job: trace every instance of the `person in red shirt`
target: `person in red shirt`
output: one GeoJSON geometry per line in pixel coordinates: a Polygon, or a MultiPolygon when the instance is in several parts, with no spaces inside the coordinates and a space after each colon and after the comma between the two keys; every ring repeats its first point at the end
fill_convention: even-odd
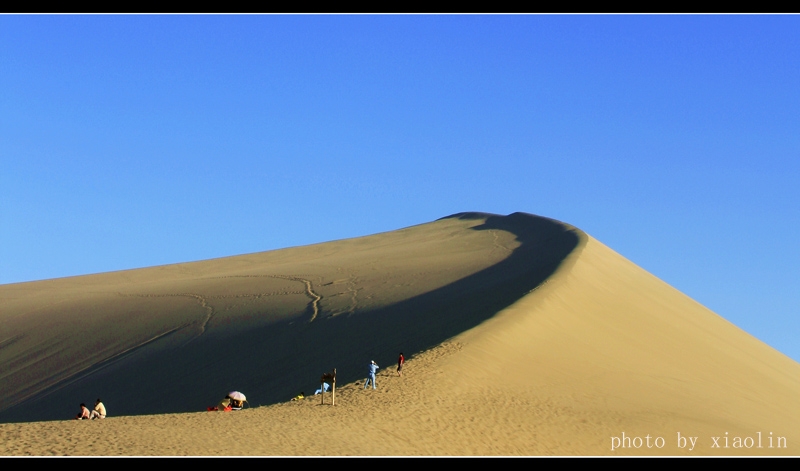
{"type": "Polygon", "coordinates": [[[400,352],[398,360],[398,364],[397,369],[398,376],[402,376],[402,370],[405,360],[405,359],[402,352],[400,352]]]}

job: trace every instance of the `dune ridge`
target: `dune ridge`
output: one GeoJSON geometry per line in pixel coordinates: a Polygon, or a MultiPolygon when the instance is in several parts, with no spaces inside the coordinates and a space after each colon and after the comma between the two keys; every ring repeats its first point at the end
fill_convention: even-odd
{"type": "Polygon", "coordinates": [[[372,236],[242,256],[106,274],[1,286],[0,393],[0,434],[4,455],[526,455],[797,455],[800,381],[800,366],[640,268],[580,230],[560,222],[523,213],[501,216],[479,213],[461,213],[426,224],[372,236]],[[288,402],[299,390],[312,391],[321,373],[336,367],[340,377],[336,406],[320,405],[317,398],[288,402]],[[232,388],[247,392],[252,408],[233,413],[201,412],[232,388]],[[97,396],[105,398],[110,417],[91,423],[63,420],[97,396]],[[763,447],[714,448],[712,438],[759,437],[763,447]],[[377,391],[363,390],[364,369],[371,358],[381,365],[377,391]],[[398,377],[391,366],[400,350],[408,357],[405,376],[398,377]],[[678,435],[697,438],[693,447],[680,447],[678,435]],[[663,446],[633,446],[648,435],[663,446]],[[764,446],[781,436],[786,447],[764,446]],[[613,444],[626,433],[631,446],[613,444]]]}

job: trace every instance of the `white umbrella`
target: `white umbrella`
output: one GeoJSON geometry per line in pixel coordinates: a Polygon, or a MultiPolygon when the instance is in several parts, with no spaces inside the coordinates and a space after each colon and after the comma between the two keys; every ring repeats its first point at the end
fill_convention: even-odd
{"type": "Polygon", "coordinates": [[[245,395],[240,392],[237,391],[233,391],[228,394],[229,398],[239,401],[245,401],[246,399],[245,395]]]}

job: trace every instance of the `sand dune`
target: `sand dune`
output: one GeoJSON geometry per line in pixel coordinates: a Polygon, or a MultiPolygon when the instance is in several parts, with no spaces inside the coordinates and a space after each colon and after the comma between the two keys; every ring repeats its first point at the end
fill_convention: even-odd
{"type": "Polygon", "coordinates": [[[528,214],[497,215],[463,213],[426,224],[372,236],[214,260],[86,276],[0,286],[0,436],[3,455],[611,455],[632,454],[691,455],[798,455],[800,365],[744,332],[572,226],[528,214]],[[298,391],[312,392],[321,374],[335,367],[338,373],[337,406],[320,405],[317,398],[288,402],[298,391]],[[233,388],[247,393],[251,408],[231,413],[202,412],[233,388]],[[91,422],[70,420],[80,402],[91,402],[101,396],[109,410],[109,419],[91,422]],[[372,359],[382,366],[377,391],[363,389],[366,365],[372,359]],[[403,378],[395,375],[393,365],[399,350],[409,358],[403,378]]]}

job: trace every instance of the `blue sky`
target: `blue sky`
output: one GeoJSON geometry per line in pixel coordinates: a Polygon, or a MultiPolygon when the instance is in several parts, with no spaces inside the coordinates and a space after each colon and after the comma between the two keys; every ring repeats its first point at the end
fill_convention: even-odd
{"type": "Polygon", "coordinates": [[[11,283],[221,257],[372,234],[426,222],[457,212],[532,213],[571,223],[753,335],[799,362],[800,247],[792,238],[800,230],[800,16],[792,15],[134,15],[1,15],[0,20],[0,283],[11,283]]]}

